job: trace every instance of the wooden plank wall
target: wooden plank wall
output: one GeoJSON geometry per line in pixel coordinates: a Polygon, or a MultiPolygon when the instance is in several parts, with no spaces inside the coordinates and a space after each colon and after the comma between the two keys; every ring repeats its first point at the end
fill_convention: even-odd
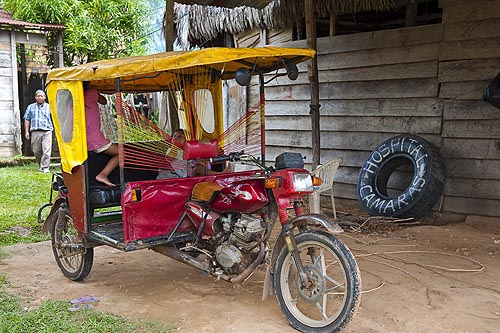
{"type": "Polygon", "coordinates": [[[238,48],[254,47],[258,47],[260,44],[260,30],[256,29],[254,29],[239,35],[235,40],[235,46],[238,48]]]}
{"type": "Polygon", "coordinates": [[[500,110],[482,101],[482,95],[486,86],[500,71],[500,1],[471,1],[447,0],[439,2],[443,9],[444,36],[440,47],[438,79],[441,87],[439,97],[444,103],[442,137],[442,152],[444,156],[447,174],[443,210],[457,213],[493,216],[500,216],[500,110]]]}
{"type": "MultiPolygon", "coordinates": [[[[439,24],[323,38],[318,39],[318,55],[321,107],[321,163],[339,155],[344,160],[337,174],[335,188],[339,208],[358,207],[356,185],[360,167],[374,148],[384,140],[400,133],[414,133],[439,146],[444,157],[447,176],[444,199],[433,209],[440,210],[448,220],[464,220],[467,214],[500,217],[500,111],[482,101],[482,93],[487,84],[500,70],[500,1],[473,1],[447,0],[441,2],[443,9],[443,23],[439,24]]],[[[271,83],[267,90],[266,123],[267,158],[270,162],[278,154],[285,150],[299,152],[307,156],[306,162],[311,162],[311,123],[309,115],[309,88],[307,84],[307,65],[301,65],[299,79],[294,82],[279,78],[271,83]]],[[[305,47],[305,40],[280,44],[291,47],[305,47]]],[[[250,88],[250,96],[254,96],[255,88],[250,88]]]]}
{"type": "Polygon", "coordinates": [[[10,33],[5,31],[0,31],[0,87],[3,87],[0,90],[0,157],[11,157],[15,155],[16,151],[14,137],[15,121],[12,84],[11,54],[10,39],[10,33]]]}

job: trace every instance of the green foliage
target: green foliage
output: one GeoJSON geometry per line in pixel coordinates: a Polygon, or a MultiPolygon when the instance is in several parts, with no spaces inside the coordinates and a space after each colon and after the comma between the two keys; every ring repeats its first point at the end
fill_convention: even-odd
{"type": "Polygon", "coordinates": [[[0,274],[0,288],[3,287],[3,286],[8,284],[8,280],[7,279],[4,275],[0,274]]]}
{"type": "Polygon", "coordinates": [[[153,109],[155,110],[152,110],[150,115],[150,119],[154,124],[159,125],[160,123],[159,114],[159,110],[157,109],[153,109]]]}
{"type": "Polygon", "coordinates": [[[79,0],[62,0],[40,1],[9,0],[3,0],[3,5],[4,9],[13,14],[14,18],[21,19],[28,22],[37,23],[47,23],[60,24],[66,20],[71,14],[69,11],[73,4],[79,0]]]}
{"type": "Polygon", "coordinates": [[[83,332],[90,333],[149,332],[172,332],[174,328],[165,328],[163,324],[148,322],[129,322],[122,318],[92,310],[82,310],[74,312],[68,311],[69,303],[58,301],[44,301],[37,310],[31,310],[23,309],[16,297],[4,292],[0,292],[0,332],[32,333],[33,332],[63,332],[72,333],[83,332]]]}
{"type": "MultiPolygon", "coordinates": [[[[4,9],[12,13],[15,19],[37,23],[52,23],[66,25],[63,39],[65,64],[81,63],[110,58],[144,54],[148,47],[145,36],[150,12],[149,2],[144,0],[14,0],[3,0],[4,9]]],[[[55,38],[52,33],[48,38],[54,44],[55,38]]]]}
{"type": "Polygon", "coordinates": [[[51,178],[51,174],[44,174],[40,172],[35,164],[23,165],[25,166],[0,168],[0,245],[9,245],[23,242],[35,242],[49,239],[49,236],[40,234],[40,230],[41,226],[37,223],[37,214],[39,207],[49,201],[51,178]]]}

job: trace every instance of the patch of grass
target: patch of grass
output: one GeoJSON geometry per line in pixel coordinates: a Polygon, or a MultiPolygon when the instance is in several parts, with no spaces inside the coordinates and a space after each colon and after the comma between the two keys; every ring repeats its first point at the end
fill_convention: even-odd
{"type": "Polygon", "coordinates": [[[0,262],[4,259],[8,258],[9,256],[0,246],[0,262]]]}
{"type": "Polygon", "coordinates": [[[0,168],[0,246],[10,245],[18,243],[22,243],[37,242],[50,239],[50,236],[40,234],[41,225],[37,224],[37,214],[39,207],[49,201],[51,178],[51,174],[46,174],[39,172],[37,164],[30,164],[21,166],[0,168]]]}
{"type": "Polygon", "coordinates": [[[3,287],[3,286],[8,284],[8,281],[6,277],[2,274],[0,274],[0,288],[3,287]]]}
{"type": "MultiPolygon", "coordinates": [[[[21,305],[19,298],[5,291],[9,283],[6,277],[0,273],[0,333],[7,332],[25,333],[40,332],[56,332],[75,333],[79,332],[98,333],[123,333],[127,332],[150,333],[165,333],[174,331],[176,329],[157,322],[132,322],[110,314],[100,312],[94,309],[89,309],[72,312],[67,309],[72,306],[67,302],[51,300],[43,302],[38,309],[28,309],[21,305]]],[[[20,243],[36,242],[50,239],[50,235],[40,234],[41,225],[37,221],[38,208],[49,201],[51,174],[42,174],[35,163],[26,165],[0,168],[0,259],[1,260],[7,257],[7,253],[1,249],[2,246],[20,243]]]]}
{"type": "Polygon", "coordinates": [[[16,297],[0,290],[0,332],[32,333],[33,332],[58,332],[75,333],[79,332],[94,333],[105,333],[138,332],[147,333],[152,332],[164,333],[171,332],[176,329],[156,322],[131,322],[119,317],[104,313],[99,312],[93,309],[88,309],[72,312],[68,310],[70,306],[68,302],[56,301],[47,301],[43,302],[38,309],[30,310],[22,307],[16,297]]]}

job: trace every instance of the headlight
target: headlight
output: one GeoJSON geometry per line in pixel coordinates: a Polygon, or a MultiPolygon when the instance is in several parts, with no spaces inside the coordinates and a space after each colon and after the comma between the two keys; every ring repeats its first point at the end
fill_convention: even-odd
{"type": "Polygon", "coordinates": [[[311,174],[303,173],[294,173],[293,176],[293,186],[295,191],[298,192],[312,192],[314,188],[313,187],[312,179],[310,175],[311,174]]]}

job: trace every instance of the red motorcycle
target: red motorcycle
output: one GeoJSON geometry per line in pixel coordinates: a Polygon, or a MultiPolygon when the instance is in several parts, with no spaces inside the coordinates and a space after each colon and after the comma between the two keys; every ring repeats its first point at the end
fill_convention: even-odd
{"type": "MultiPolygon", "coordinates": [[[[302,197],[311,193],[320,180],[313,177],[304,169],[301,154],[285,153],[277,157],[276,167],[264,167],[253,156],[241,153],[233,153],[226,156],[213,158],[211,162],[236,161],[252,164],[261,168],[261,172],[255,171],[211,176],[193,186],[191,194],[185,203],[183,212],[174,227],[166,237],[152,241],[146,247],[229,282],[238,283],[243,281],[262,265],[267,266],[264,296],[272,294],[272,285],[280,307],[289,322],[297,329],[304,332],[334,332],[340,330],[348,324],[354,315],[360,300],[360,273],[353,255],[343,242],[335,236],[343,230],[320,214],[304,214],[302,197]],[[270,238],[278,218],[282,228],[271,249],[270,238]],[[288,212],[291,207],[296,217],[290,218],[288,212]]],[[[83,280],[90,272],[93,261],[93,246],[105,244],[127,251],[141,247],[137,245],[125,247],[95,232],[88,235],[83,241],[79,241],[71,223],[71,216],[66,201],[59,206],[54,219],[55,223],[52,229],[52,240],[55,258],[64,275],[73,280],[83,280]]],[[[55,201],[67,199],[67,189],[60,175],[54,175],[53,189],[58,189],[58,196],[55,201]]],[[[132,186],[127,194],[132,198],[143,194],[132,186]]],[[[167,181],[179,183],[178,179],[167,181]]],[[[109,228],[113,223],[104,225],[109,228]]]]}
{"type": "MultiPolygon", "coordinates": [[[[194,267],[216,278],[235,283],[245,281],[255,270],[265,267],[264,297],[274,292],[281,309],[292,326],[303,332],[335,332],[345,327],[354,316],[360,300],[360,273],[354,257],[344,243],[335,236],[343,230],[321,214],[305,214],[303,197],[311,194],[321,181],[304,168],[304,159],[299,153],[281,153],[275,160],[274,166],[264,166],[265,158],[259,159],[248,153],[238,152],[220,154],[220,146],[227,138],[216,140],[188,140],[182,145],[183,157],[179,162],[189,168],[189,161],[208,158],[212,164],[235,162],[247,171],[215,173],[202,176],[158,179],[158,160],[164,168],[173,166],[176,147],[181,148],[180,144],[162,138],[158,130],[153,139],[145,140],[146,126],[155,127],[135,113],[132,118],[118,118],[119,129],[120,167],[108,178],[119,185],[113,187],[96,184],[95,177],[110,157],[80,150],[78,132],[68,130],[82,127],[85,118],[78,115],[82,86],[69,79],[83,80],[88,76],[93,78],[93,84],[103,89],[115,89],[115,81],[106,79],[120,70],[125,71],[122,86],[133,83],[135,88],[141,84],[147,89],[159,84],[161,75],[180,75],[177,67],[169,73],[158,64],[166,55],[162,55],[154,64],[159,75],[145,74],[132,80],[131,68],[124,65],[125,59],[116,60],[118,65],[98,79],[100,64],[89,65],[77,71],[71,68],[54,73],[49,84],[49,97],[53,98],[55,126],[62,155],[62,173],[53,175],[52,189],[58,194],[39,210],[39,219],[52,237],[52,246],[56,262],[65,276],[76,281],[85,279],[90,272],[93,262],[94,247],[104,245],[125,251],[151,249],[194,267]],[[73,97],[70,118],[64,112],[69,91],[73,97]],[[140,126],[140,138],[129,136],[140,126]],[[281,232],[273,233],[276,220],[281,226],[281,232]],[[41,212],[48,207],[50,211],[44,220],[41,212]],[[74,122],[70,128],[64,127],[69,120],[74,122]],[[155,166],[146,170],[145,165],[155,166]]],[[[220,73],[207,75],[209,96],[219,96],[217,80],[231,72],[231,64],[244,65],[259,69],[262,83],[264,71],[279,68],[291,61],[300,61],[310,51],[272,48],[237,51],[234,62],[225,59],[220,73]],[[242,56],[255,58],[243,61],[242,56]]],[[[177,96],[185,98],[182,111],[186,113],[190,104],[189,83],[199,89],[200,77],[191,64],[182,81],[186,85],[177,96]]],[[[175,54],[170,65],[192,60],[191,54],[175,54]]],[[[197,58],[213,61],[223,51],[198,51],[212,55],[197,58]]],[[[123,109],[120,91],[117,95],[117,110],[123,109]]],[[[147,68],[142,57],[140,70],[147,68]]],[[[239,70],[243,76],[251,72],[239,70]]]]}

